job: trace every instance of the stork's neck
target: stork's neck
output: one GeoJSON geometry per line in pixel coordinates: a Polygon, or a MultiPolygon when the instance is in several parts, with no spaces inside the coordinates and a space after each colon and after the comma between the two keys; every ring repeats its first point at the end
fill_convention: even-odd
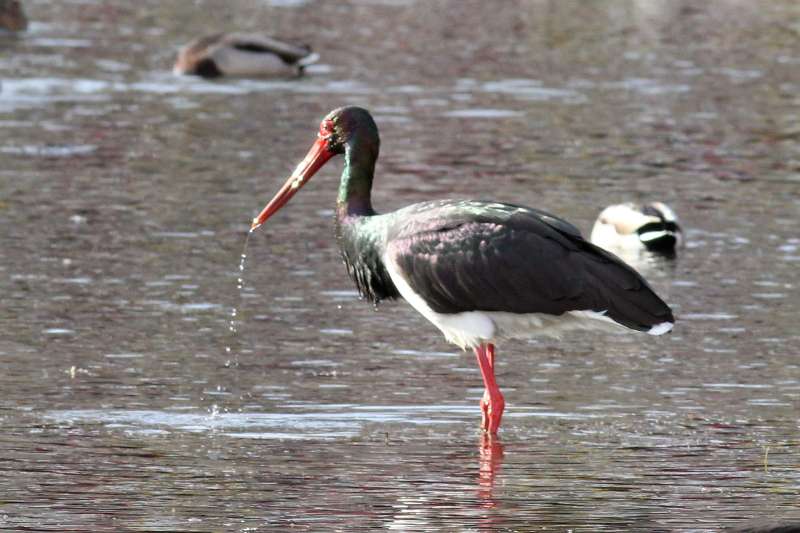
{"type": "Polygon", "coordinates": [[[347,143],[344,156],[344,166],[341,178],[337,202],[337,213],[340,217],[355,216],[370,216],[375,214],[371,202],[371,194],[375,165],[378,156],[379,146],[377,135],[354,135],[352,139],[347,143]]]}

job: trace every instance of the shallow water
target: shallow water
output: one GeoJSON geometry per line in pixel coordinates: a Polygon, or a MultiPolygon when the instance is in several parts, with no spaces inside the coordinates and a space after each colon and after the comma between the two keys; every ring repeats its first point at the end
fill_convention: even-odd
{"type": "Polygon", "coordinates": [[[31,27],[18,38],[0,35],[0,212],[0,295],[0,421],[0,530],[116,531],[357,531],[716,531],[751,519],[799,519],[798,416],[800,393],[799,275],[800,90],[799,8],[794,2],[553,2],[401,1],[51,2],[26,1],[31,27]],[[508,403],[500,442],[484,442],[477,430],[482,385],[473,355],[459,353],[405,303],[383,303],[378,311],[359,301],[338,258],[330,222],[340,162],[333,162],[284,211],[250,238],[242,291],[237,290],[240,254],[250,222],[312,143],[320,117],[345,102],[372,108],[383,138],[373,203],[382,211],[434,197],[489,198],[528,204],[562,215],[587,232],[601,207],[618,201],[661,199],[674,207],[687,229],[687,246],[674,261],[652,261],[642,269],[680,319],[669,337],[581,334],[500,345],[498,378],[508,403]],[[320,50],[322,61],[304,79],[208,82],[169,75],[175,49],[194,35],[222,27],[295,35],[320,50]]]}

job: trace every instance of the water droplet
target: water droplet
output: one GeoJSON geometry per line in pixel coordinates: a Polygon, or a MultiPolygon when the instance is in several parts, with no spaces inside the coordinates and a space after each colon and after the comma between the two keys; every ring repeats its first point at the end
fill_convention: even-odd
{"type": "MultiPolygon", "coordinates": [[[[242,292],[244,288],[244,279],[243,274],[247,255],[246,253],[252,227],[245,239],[242,252],[240,256],[239,270],[240,274],[236,280],[239,301],[241,304],[242,292]]],[[[232,336],[236,336],[238,333],[237,322],[238,311],[237,307],[232,307],[230,313],[230,318],[228,322],[228,330],[232,336]]],[[[225,353],[230,354],[235,352],[231,345],[225,346],[225,353]]],[[[238,366],[238,362],[229,360],[225,363],[226,367],[233,366],[238,366]]]]}

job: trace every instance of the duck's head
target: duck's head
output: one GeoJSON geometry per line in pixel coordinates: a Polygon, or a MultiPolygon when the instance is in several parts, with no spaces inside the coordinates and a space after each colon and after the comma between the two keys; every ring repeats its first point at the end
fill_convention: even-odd
{"type": "Polygon", "coordinates": [[[305,157],[297,166],[283,186],[256,218],[252,222],[251,231],[257,228],[282,207],[296,194],[327,161],[336,155],[342,154],[357,145],[357,151],[366,154],[367,160],[374,162],[378,155],[379,141],[378,129],[370,113],[365,109],[355,106],[346,106],[331,111],[321,122],[316,140],[305,157]]]}
{"type": "Polygon", "coordinates": [[[219,44],[223,37],[221,33],[197,39],[183,47],[179,50],[177,59],[173,67],[173,73],[176,75],[197,75],[202,77],[211,78],[219,77],[223,75],[216,63],[210,56],[210,52],[211,48],[219,44]]]}
{"type": "Polygon", "coordinates": [[[28,22],[19,0],[0,0],[0,29],[4,29],[10,31],[21,31],[26,29],[28,22]]]}

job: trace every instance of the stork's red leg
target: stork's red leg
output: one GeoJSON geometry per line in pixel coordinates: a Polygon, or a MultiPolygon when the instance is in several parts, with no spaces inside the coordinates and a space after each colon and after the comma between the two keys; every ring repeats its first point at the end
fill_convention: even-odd
{"type": "MultiPolygon", "coordinates": [[[[494,363],[494,351],[489,351],[487,346],[483,345],[475,349],[484,382],[486,385],[483,360],[487,361],[489,366],[493,371],[494,363]]],[[[484,393],[480,403],[482,414],[481,428],[485,431],[488,430],[489,424],[489,411],[490,397],[488,388],[485,386],[484,393]]]]}
{"type": "Polygon", "coordinates": [[[494,370],[495,349],[493,344],[487,343],[474,348],[485,386],[485,391],[480,404],[482,412],[482,419],[481,426],[483,430],[491,434],[496,434],[500,424],[505,403],[495,379],[494,370]]]}

